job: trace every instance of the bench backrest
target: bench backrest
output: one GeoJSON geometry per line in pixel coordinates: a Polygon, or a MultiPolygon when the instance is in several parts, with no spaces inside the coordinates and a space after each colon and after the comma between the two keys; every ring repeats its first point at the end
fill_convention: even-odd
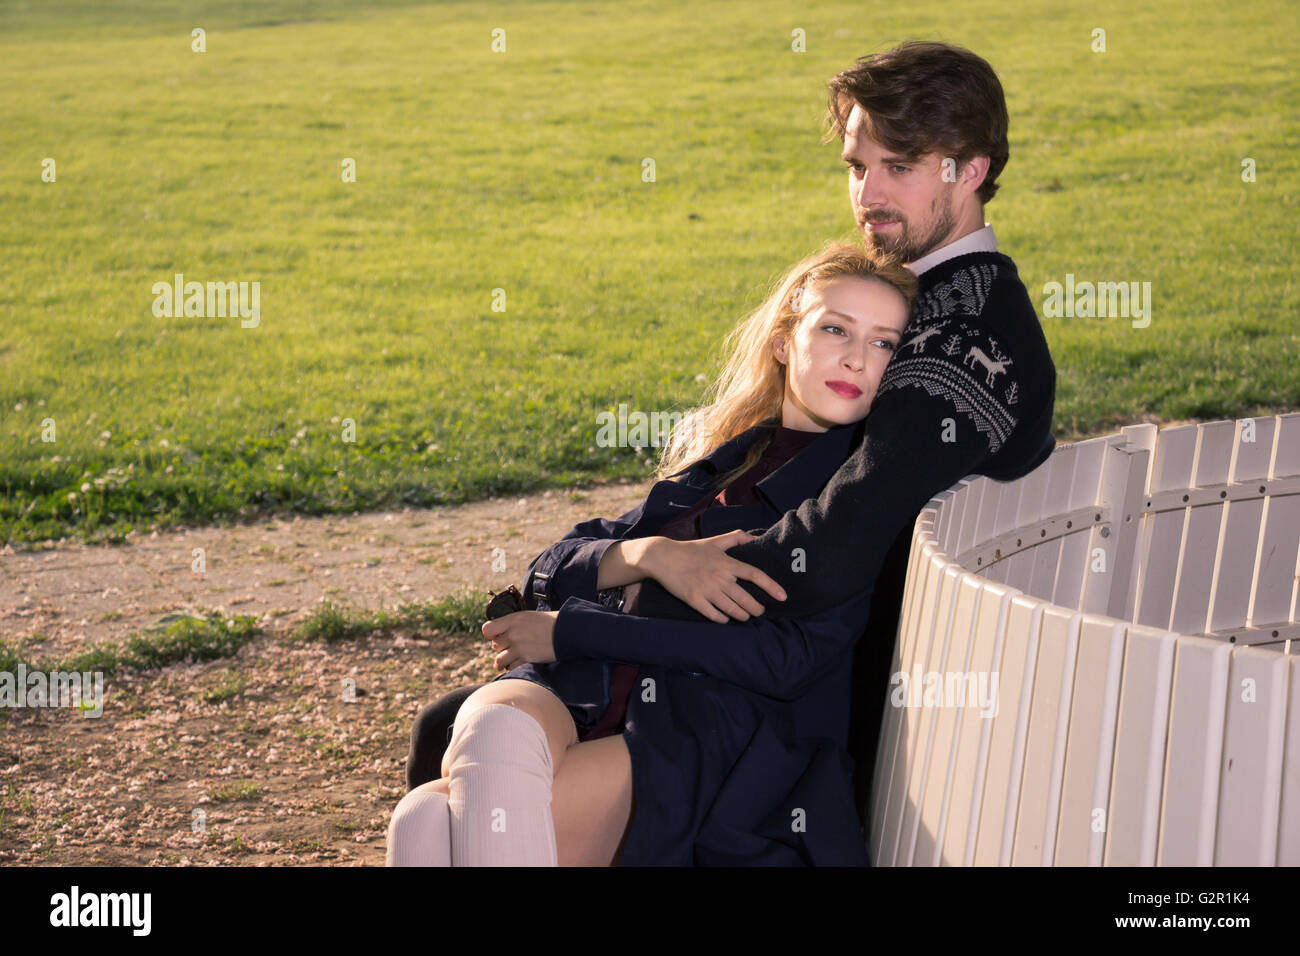
{"type": "Polygon", "coordinates": [[[894,678],[877,745],[868,832],[870,854],[877,865],[1300,865],[1300,630],[1296,609],[1300,564],[1300,414],[1165,428],[1138,424],[1115,435],[1059,446],[1041,468],[1014,482],[967,478],[931,501],[915,521],[894,655],[894,678]]]}

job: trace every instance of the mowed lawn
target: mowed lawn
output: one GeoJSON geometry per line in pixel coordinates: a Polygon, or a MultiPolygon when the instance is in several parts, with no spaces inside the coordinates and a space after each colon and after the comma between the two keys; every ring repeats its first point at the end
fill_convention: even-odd
{"type": "Polygon", "coordinates": [[[909,36],[971,46],[997,68],[1009,95],[1012,159],[986,212],[1040,307],[1048,281],[1151,282],[1151,325],[1136,329],[1128,317],[1043,318],[1059,375],[1055,435],[1065,442],[1142,419],[1220,418],[1272,413],[1300,406],[1300,310],[1296,274],[1300,8],[1288,0],[1266,0],[1246,10],[1211,2],[1104,3],[1062,15],[1056,3],[807,3],[610,3],[76,2],[0,2],[0,542],[120,534],[126,529],[289,509],[311,513],[446,502],[646,472],[654,452],[597,445],[598,413],[607,410],[680,411],[700,401],[724,334],[790,262],[853,228],[837,144],[820,145],[828,76],[909,36]],[[185,280],[260,283],[260,324],[244,329],[238,317],[155,317],[153,284],[185,280]],[[205,30],[206,53],[191,51],[193,28],[205,30]],[[1093,51],[1095,28],[1105,29],[1106,52],[1093,51]],[[792,51],[792,31],[802,30],[807,52],[792,51]],[[1244,159],[1254,160],[1255,182],[1242,182],[1244,159]]]}

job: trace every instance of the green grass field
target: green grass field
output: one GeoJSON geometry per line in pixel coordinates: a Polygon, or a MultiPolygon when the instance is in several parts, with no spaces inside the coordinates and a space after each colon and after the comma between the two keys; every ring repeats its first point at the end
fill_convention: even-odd
{"type": "Polygon", "coordinates": [[[986,214],[1038,303],[1048,280],[1151,281],[1151,327],[1135,330],[1127,318],[1043,320],[1059,373],[1055,434],[1065,442],[1142,418],[1232,418],[1300,407],[1300,315],[1295,260],[1300,144],[1297,4],[1274,0],[1239,9],[1212,2],[1109,3],[1063,15],[1048,1],[884,4],[817,3],[794,15],[787,3],[611,3],[71,2],[0,2],[0,541],[80,535],[112,540],[129,527],[223,520],[261,511],[337,512],[397,503],[434,504],[648,471],[633,449],[596,447],[597,413],[605,409],[678,410],[694,405],[717,368],[720,339],[786,265],[853,227],[837,145],[820,146],[825,80],[860,56],[914,36],[969,45],[1000,71],[1011,112],[1012,158],[986,214]],[[260,281],[261,324],[248,330],[235,318],[155,318],[151,287],[178,274],[197,281],[260,281]],[[192,28],[206,30],[206,53],[191,52],[192,28]],[[791,52],[792,29],[806,31],[807,53],[791,52]],[[1091,51],[1093,28],[1106,29],[1106,53],[1091,51]],[[343,159],[356,160],[357,182],[342,182],[343,159]],[[506,30],[506,52],[491,50],[493,28],[506,30]],[[1257,163],[1257,182],[1241,181],[1245,157],[1257,163]],[[656,182],[641,181],[645,157],[656,161],[656,182]],[[56,182],[41,181],[44,159],[55,160],[56,182]],[[493,289],[505,289],[506,312],[493,311],[493,289]],[[341,440],[344,419],[356,422],[355,443],[341,440]],[[40,440],[48,418],[58,440],[40,440]]]}

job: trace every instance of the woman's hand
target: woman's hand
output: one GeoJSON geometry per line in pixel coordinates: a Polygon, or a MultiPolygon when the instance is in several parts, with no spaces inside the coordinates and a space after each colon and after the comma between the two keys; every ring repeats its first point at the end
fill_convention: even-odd
{"type": "Polygon", "coordinates": [[[505,615],[485,622],[482,627],[482,634],[493,641],[493,646],[496,651],[495,663],[498,670],[508,670],[523,663],[547,663],[555,661],[553,635],[554,626],[558,611],[545,612],[526,610],[505,615]]]}
{"type": "Polygon", "coordinates": [[[778,600],[786,600],[786,594],[780,585],[759,569],[726,555],[725,550],[756,538],[741,529],[709,538],[689,541],[678,541],[659,536],[647,540],[647,546],[638,565],[671,593],[704,616],[717,623],[726,623],[729,617],[743,621],[762,614],[766,609],[739,584],[741,579],[753,582],[778,600]]]}

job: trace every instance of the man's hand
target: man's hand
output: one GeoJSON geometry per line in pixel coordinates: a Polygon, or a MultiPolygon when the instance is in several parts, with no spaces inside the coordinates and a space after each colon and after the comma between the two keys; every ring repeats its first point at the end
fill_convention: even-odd
{"type": "Polygon", "coordinates": [[[780,601],[786,600],[786,592],[763,571],[728,556],[726,549],[756,539],[742,529],[708,538],[690,541],[677,541],[663,537],[651,538],[639,564],[649,577],[653,577],[668,591],[702,615],[717,623],[726,623],[730,617],[742,621],[762,614],[765,608],[738,583],[740,579],[751,581],[780,601]]]}
{"type": "Polygon", "coordinates": [[[496,651],[495,663],[498,670],[508,670],[523,663],[547,663],[555,661],[553,633],[558,611],[545,612],[527,610],[509,614],[485,622],[482,627],[482,634],[493,641],[493,646],[496,651]]]}

